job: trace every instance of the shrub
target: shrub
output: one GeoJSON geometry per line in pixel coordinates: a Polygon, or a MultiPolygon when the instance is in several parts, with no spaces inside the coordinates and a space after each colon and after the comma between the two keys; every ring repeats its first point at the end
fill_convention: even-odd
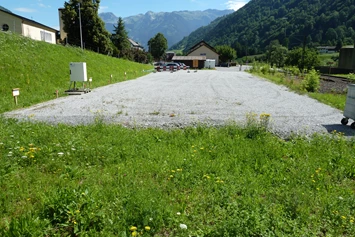
{"type": "Polygon", "coordinates": [[[318,72],[313,69],[309,71],[309,72],[302,81],[301,86],[302,89],[309,92],[317,92],[319,88],[320,84],[320,78],[318,72]]]}

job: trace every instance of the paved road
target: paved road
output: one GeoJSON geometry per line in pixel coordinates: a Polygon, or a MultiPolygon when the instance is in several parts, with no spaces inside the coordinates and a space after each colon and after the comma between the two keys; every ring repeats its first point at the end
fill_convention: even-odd
{"type": "Polygon", "coordinates": [[[342,112],[320,103],[306,96],[299,95],[289,91],[286,87],[276,85],[265,80],[251,75],[236,68],[219,68],[215,70],[204,70],[196,72],[179,71],[174,73],[166,72],[153,73],[135,80],[114,84],[95,89],[91,93],[80,95],[64,97],[28,108],[10,112],[5,115],[21,119],[45,121],[52,123],[84,124],[91,123],[98,119],[108,122],[121,124],[125,126],[160,127],[181,127],[203,123],[210,125],[219,125],[235,121],[241,124],[245,124],[248,114],[253,113],[257,114],[266,113],[271,115],[269,129],[283,137],[293,134],[312,134],[316,132],[327,133],[335,130],[343,132],[348,136],[353,136],[354,132],[350,127],[341,125],[340,121],[343,117],[342,112]]]}

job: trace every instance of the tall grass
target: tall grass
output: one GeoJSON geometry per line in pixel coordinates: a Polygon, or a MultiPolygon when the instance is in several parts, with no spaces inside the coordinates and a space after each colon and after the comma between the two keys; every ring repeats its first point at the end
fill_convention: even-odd
{"type": "Polygon", "coordinates": [[[69,89],[70,82],[69,65],[70,62],[86,62],[88,77],[93,77],[92,88],[109,84],[112,75],[111,83],[119,82],[128,79],[132,79],[144,75],[144,71],[153,68],[149,65],[144,65],[103,55],[73,47],[66,47],[59,45],[53,45],[48,43],[36,41],[26,37],[22,37],[16,34],[0,32],[0,113],[17,108],[24,107],[55,98],[57,89],[60,96],[65,96],[64,91],[69,89]],[[15,106],[12,96],[12,88],[20,88],[20,96],[18,99],[19,106],[15,106]],[[125,71],[127,75],[125,78],[125,71]]]}
{"type": "Polygon", "coordinates": [[[309,140],[301,137],[294,137],[289,141],[278,139],[251,122],[247,130],[233,124],[220,128],[199,127],[167,131],[156,129],[130,130],[122,127],[98,123],[88,126],[50,126],[42,124],[21,123],[11,120],[0,119],[0,236],[127,236],[211,236],[352,236],[355,231],[354,194],[355,162],[353,158],[354,141],[347,141],[340,133],[334,133],[331,137],[318,135],[309,140]]]}
{"type": "MultiPolygon", "coordinates": [[[[316,90],[309,91],[308,93],[305,89],[305,83],[310,83],[307,82],[307,78],[303,78],[301,74],[298,69],[294,68],[285,68],[285,72],[280,72],[275,69],[270,68],[269,64],[254,63],[252,68],[250,70],[251,73],[267,79],[275,83],[286,86],[296,92],[302,94],[306,94],[315,99],[321,102],[341,110],[344,110],[347,95],[345,93],[341,94],[329,93],[320,93],[316,90]]],[[[318,82],[316,82],[314,86],[314,90],[318,87],[318,82]]],[[[316,76],[313,71],[312,77],[316,76]]]]}

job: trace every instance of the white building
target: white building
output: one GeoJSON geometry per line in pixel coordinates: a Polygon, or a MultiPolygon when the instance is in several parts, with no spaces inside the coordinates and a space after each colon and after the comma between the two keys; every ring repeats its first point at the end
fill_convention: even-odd
{"type": "Polygon", "coordinates": [[[57,30],[44,25],[32,20],[28,19],[5,10],[0,9],[0,31],[9,31],[17,33],[35,40],[43,41],[54,44],[56,43],[56,38],[57,30]]]}

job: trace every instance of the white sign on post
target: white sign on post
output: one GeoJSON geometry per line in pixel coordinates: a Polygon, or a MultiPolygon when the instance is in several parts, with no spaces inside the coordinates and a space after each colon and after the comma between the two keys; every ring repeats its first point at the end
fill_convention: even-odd
{"type": "Polygon", "coordinates": [[[19,94],[19,88],[14,88],[13,90],[12,88],[12,93],[14,97],[17,96],[19,96],[20,92],[19,94]]]}

